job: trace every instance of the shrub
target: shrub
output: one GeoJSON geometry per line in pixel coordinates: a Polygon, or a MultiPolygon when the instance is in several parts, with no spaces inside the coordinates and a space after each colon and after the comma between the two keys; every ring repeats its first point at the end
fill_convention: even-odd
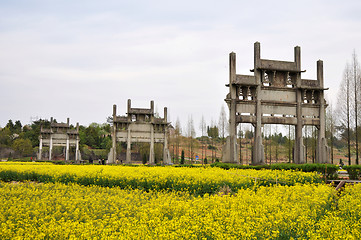
{"type": "Polygon", "coordinates": [[[182,164],[182,166],[185,162],[184,150],[182,150],[181,155],[181,159],[180,164],[182,164]]]}
{"type": "Polygon", "coordinates": [[[354,180],[360,180],[361,178],[361,165],[351,165],[347,166],[344,166],[343,169],[347,170],[349,177],[349,179],[354,180]]]}

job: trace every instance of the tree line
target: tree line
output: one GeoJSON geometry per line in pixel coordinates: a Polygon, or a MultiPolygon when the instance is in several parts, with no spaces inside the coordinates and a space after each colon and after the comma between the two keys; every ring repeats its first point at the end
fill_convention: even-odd
{"type": "MultiPolygon", "coordinates": [[[[45,119],[40,119],[31,122],[31,124],[23,126],[19,120],[13,122],[13,120],[9,120],[5,127],[0,130],[0,157],[3,158],[28,157],[35,157],[38,151],[39,143],[39,138],[41,126],[44,128],[50,128],[50,121],[45,119]]],[[[86,127],[81,125],[79,127],[80,149],[86,148],[97,149],[105,149],[109,150],[111,146],[111,136],[110,134],[111,126],[107,123],[102,124],[93,123],[86,127]]],[[[76,129],[72,124],[69,128],[76,129]]],[[[55,118],[53,121],[57,122],[55,118]]]]}
{"type": "Polygon", "coordinates": [[[344,70],[342,82],[341,82],[337,99],[337,106],[334,110],[329,107],[328,114],[328,132],[330,133],[329,137],[331,140],[331,146],[334,146],[334,140],[340,139],[347,143],[347,151],[346,156],[348,160],[348,164],[351,165],[352,163],[359,164],[360,150],[359,144],[360,140],[360,123],[361,113],[360,109],[361,103],[361,82],[360,65],[355,51],[354,51],[351,58],[351,62],[346,63],[344,70]],[[351,159],[354,158],[354,161],[351,159]]]}

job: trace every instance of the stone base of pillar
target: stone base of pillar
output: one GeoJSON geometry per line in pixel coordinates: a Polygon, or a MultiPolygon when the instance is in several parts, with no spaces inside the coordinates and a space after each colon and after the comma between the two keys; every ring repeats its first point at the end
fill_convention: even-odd
{"type": "Polygon", "coordinates": [[[155,160],[154,151],[153,152],[151,148],[149,156],[149,163],[150,165],[154,165],[155,164],[155,160]]]}
{"type": "Polygon", "coordinates": [[[222,162],[225,163],[239,164],[239,160],[237,156],[238,156],[239,151],[238,148],[238,144],[235,144],[236,154],[236,158],[234,159],[235,158],[231,156],[230,147],[230,139],[229,135],[226,139],[226,143],[223,145],[222,150],[222,162]]]}
{"type": "Polygon", "coordinates": [[[69,150],[66,150],[66,153],[65,156],[66,154],[65,161],[67,161],[68,163],[69,159],[69,150]]]}
{"type": "Polygon", "coordinates": [[[261,165],[265,164],[264,153],[264,147],[262,143],[262,138],[260,137],[258,137],[258,142],[257,139],[255,141],[253,153],[252,161],[252,165],[261,165]],[[258,144],[258,146],[255,145],[258,144]]]}
{"type": "Polygon", "coordinates": [[[126,155],[126,159],[125,163],[127,164],[131,164],[131,153],[130,149],[127,149],[126,155]]]}
{"type": "Polygon", "coordinates": [[[330,149],[327,145],[327,142],[325,138],[322,138],[321,141],[318,142],[319,146],[317,146],[317,150],[316,154],[317,158],[317,163],[331,163],[330,153],[330,149]]]}
{"type": "Polygon", "coordinates": [[[163,163],[164,165],[168,165],[172,164],[170,154],[169,149],[164,149],[163,152],[163,163]]]}
{"type": "Polygon", "coordinates": [[[113,148],[111,148],[108,154],[108,157],[107,164],[115,164],[115,160],[116,158],[114,154],[114,152],[115,152],[113,148]]]}
{"type": "Polygon", "coordinates": [[[80,164],[82,159],[81,156],[80,150],[76,150],[75,157],[75,162],[76,164],[80,164]]]}
{"type": "Polygon", "coordinates": [[[293,158],[294,163],[299,164],[305,164],[306,162],[306,156],[305,147],[303,143],[302,139],[298,141],[299,147],[298,145],[299,153],[296,152],[298,151],[296,146],[294,146],[293,150],[294,160],[293,158]],[[300,157],[297,157],[298,156],[300,157]]]}

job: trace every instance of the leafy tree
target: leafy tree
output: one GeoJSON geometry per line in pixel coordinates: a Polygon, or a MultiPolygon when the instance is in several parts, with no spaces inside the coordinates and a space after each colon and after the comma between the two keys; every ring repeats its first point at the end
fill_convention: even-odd
{"type": "MultiPolygon", "coordinates": [[[[214,139],[217,138],[218,138],[219,134],[218,127],[214,125],[212,126],[208,126],[207,129],[207,133],[210,138],[211,136],[212,142],[212,146],[214,143],[214,139]]],[[[214,158],[214,154],[213,156],[214,152],[212,148],[212,162],[214,158]]]]}
{"type": "Polygon", "coordinates": [[[15,140],[14,139],[13,145],[13,149],[18,152],[23,156],[28,156],[32,154],[33,152],[32,144],[30,140],[28,139],[23,139],[19,138],[15,140]]]}
{"type": "Polygon", "coordinates": [[[254,135],[252,131],[247,130],[245,134],[245,138],[249,139],[253,139],[254,135]]]}
{"type": "Polygon", "coordinates": [[[79,132],[80,142],[82,145],[86,145],[94,149],[110,149],[111,147],[111,138],[110,133],[111,129],[109,125],[107,124],[103,124],[91,123],[88,127],[80,126],[79,128],[79,132]]]}
{"type": "Polygon", "coordinates": [[[30,126],[31,127],[25,127],[24,126],[23,131],[20,135],[21,138],[28,139],[31,141],[33,147],[39,146],[39,138],[41,126],[43,126],[43,128],[50,128],[50,121],[44,119],[38,119],[40,120],[33,121],[30,126]]]}
{"type": "Polygon", "coordinates": [[[8,128],[12,134],[13,132],[14,134],[14,125],[12,120],[10,119],[5,127],[6,128],[8,128]]]}
{"type": "Polygon", "coordinates": [[[11,132],[9,128],[3,128],[0,132],[0,145],[6,146],[10,146],[11,144],[11,132]]]}
{"type": "Polygon", "coordinates": [[[218,138],[219,134],[219,131],[217,126],[208,126],[207,128],[207,132],[208,136],[212,138],[213,139],[218,138]]]}

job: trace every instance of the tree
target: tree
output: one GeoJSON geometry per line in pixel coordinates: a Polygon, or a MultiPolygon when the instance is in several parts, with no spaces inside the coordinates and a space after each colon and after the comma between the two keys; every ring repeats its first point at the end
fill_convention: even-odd
{"type": "Polygon", "coordinates": [[[225,111],[224,105],[222,105],[220,115],[218,124],[219,130],[220,135],[222,139],[222,141],[224,141],[226,133],[227,133],[228,127],[228,120],[227,115],[225,111]]]}
{"type": "Polygon", "coordinates": [[[10,146],[11,144],[11,133],[10,129],[6,127],[6,128],[1,129],[0,132],[0,147],[1,145],[6,146],[10,146]]]}
{"type": "Polygon", "coordinates": [[[355,114],[354,118],[355,124],[355,134],[356,134],[355,138],[355,142],[356,146],[355,145],[356,155],[356,165],[360,164],[359,163],[359,158],[358,139],[358,131],[357,133],[358,125],[358,103],[360,100],[360,92],[358,91],[360,87],[360,68],[358,63],[357,56],[354,49],[354,51],[352,57],[352,62],[351,66],[352,68],[352,72],[351,72],[353,80],[354,88],[354,108],[355,114]]]}
{"type": "Polygon", "coordinates": [[[335,121],[334,112],[332,106],[332,104],[330,104],[327,109],[326,112],[326,138],[329,139],[329,145],[331,148],[331,163],[334,164],[334,144],[335,126],[335,121]]]}
{"type": "Polygon", "coordinates": [[[111,129],[109,125],[110,124],[103,123],[105,124],[91,123],[88,127],[80,126],[79,129],[79,134],[80,142],[82,145],[86,145],[94,149],[110,149],[112,144],[111,139],[111,129]]]}
{"type": "Polygon", "coordinates": [[[8,128],[12,134],[13,132],[14,134],[14,125],[12,120],[10,119],[5,127],[6,128],[8,128]]]}
{"type": "Polygon", "coordinates": [[[212,138],[213,139],[218,138],[219,136],[219,131],[217,126],[213,125],[214,126],[208,126],[207,128],[207,132],[208,136],[212,138]]]}
{"type": "Polygon", "coordinates": [[[19,138],[15,140],[14,139],[13,145],[13,149],[18,152],[23,156],[30,156],[33,152],[33,150],[31,142],[29,139],[23,139],[19,138]]]}
{"type": "Polygon", "coordinates": [[[35,147],[39,146],[39,138],[41,126],[44,128],[50,128],[50,121],[49,121],[45,119],[37,119],[39,120],[34,120],[30,125],[30,127],[23,128],[22,137],[23,138],[30,139],[32,144],[32,147],[35,147]]]}
{"type": "Polygon", "coordinates": [[[254,135],[252,131],[248,130],[245,132],[245,138],[248,139],[253,139],[254,135]]]}
{"type": "Polygon", "coordinates": [[[346,66],[344,70],[344,74],[343,79],[340,85],[337,106],[336,112],[338,117],[337,120],[339,126],[345,126],[347,142],[348,154],[348,164],[351,165],[351,147],[350,138],[351,118],[350,114],[351,102],[350,96],[351,98],[350,76],[351,76],[349,63],[348,65],[347,63],[346,66]]]}
{"type": "Polygon", "coordinates": [[[22,131],[22,125],[20,121],[18,119],[16,122],[15,120],[14,129],[14,133],[20,134],[22,131]]]}
{"type": "Polygon", "coordinates": [[[291,139],[294,139],[294,126],[292,129],[290,124],[289,126],[288,124],[288,136],[287,140],[288,146],[288,155],[289,163],[291,163],[293,158],[293,150],[292,152],[293,146],[293,140],[291,139]]]}
{"type": "MultiPolygon", "coordinates": [[[[203,115],[202,116],[199,128],[200,128],[201,132],[201,137],[205,136],[206,130],[206,122],[203,115]]],[[[204,140],[205,139],[201,138],[202,146],[202,159],[204,159],[204,154],[203,156],[204,148],[204,140]]]]}
{"type": "Polygon", "coordinates": [[[182,132],[180,121],[178,116],[177,118],[175,128],[175,134],[176,150],[176,158],[178,162],[179,158],[179,151],[180,143],[180,139],[182,132]]]}
{"type": "Polygon", "coordinates": [[[239,124],[238,139],[239,137],[239,147],[240,159],[240,163],[243,164],[242,153],[242,139],[244,136],[244,132],[242,130],[242,124],[239,124]]]}
{"type": "Polygon", "coordinates": [[[194,151],[194,138],[196,134],[195,131],[194,124],[193,120],[192,115],[188,118],[187,129],[187,136],[189,143],[188,142],[189,148],[189,157],[192,162],[194,151]]]}
{"type": "Polygon", "coordinates": [[[212,120],[211,124],[213,125],[207,127],[207,132],[208,136],[212,139],[212,145],[210,149],[212,150],[212,163],[214,159],[214,153],[215,147],[213,146],[214,144],[214,139],[218,138],[219,134],[218,128],[213,122],[212,120]]]}

